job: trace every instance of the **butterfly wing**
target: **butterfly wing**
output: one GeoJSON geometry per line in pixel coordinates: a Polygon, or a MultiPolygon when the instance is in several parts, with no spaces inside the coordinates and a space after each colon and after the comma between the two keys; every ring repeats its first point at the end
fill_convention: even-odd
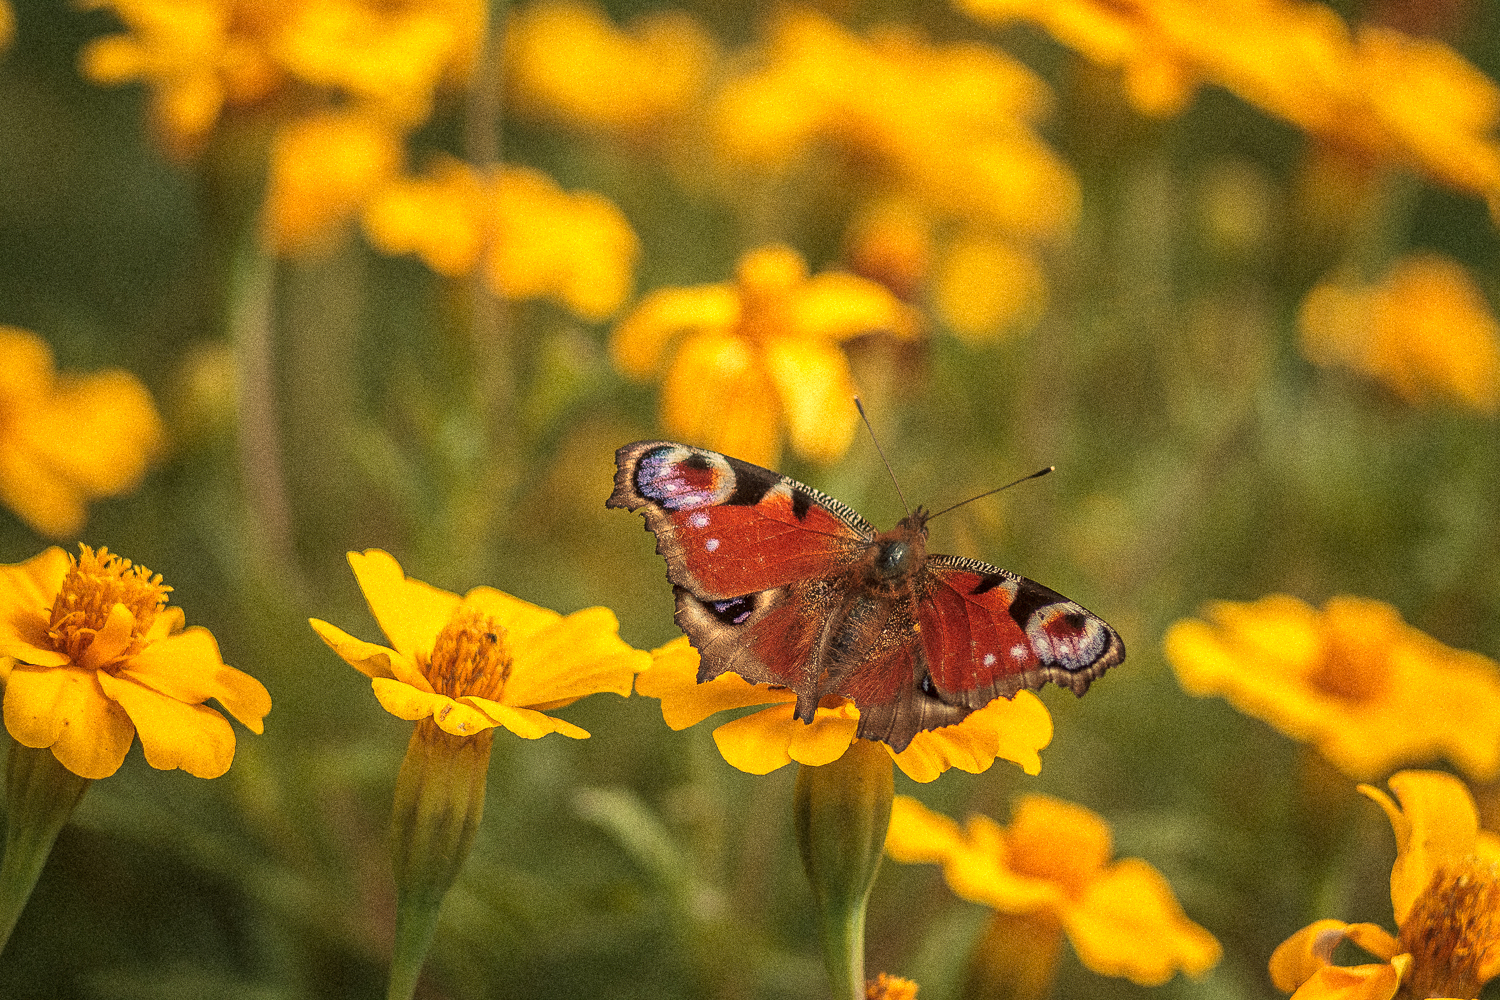
{"type": "Polygon", "coordinates": [[[978,709],[997,697],[1011,697],[1022,688],[1037,689],[1050,681],[1082,695],[1093,681],[1126,657],[1122,639],[1108,624],[1073,601],[1037,583],[985,563],[956,556],[936,555],[929,557],[918,603],[921,643],[927,678],[918,685],[947,703],[978,709]]]}
{"type": "Polygon", "coordinates": [[[818,644],[826,614],[822,602],[836,589],[829,584],[863,556],[876,532],[872,526],[850,508],[812,488],[764,468],[713,452],[670,442],[648,440],[619,448],[615,489],[606,505],[641,511],[656,539],[677,599],[676,620],[701,654],[700,682],[731,669],[749,681],[783,685],[799,692],[798,716],[810,719],[818,701],[818,644]]]}

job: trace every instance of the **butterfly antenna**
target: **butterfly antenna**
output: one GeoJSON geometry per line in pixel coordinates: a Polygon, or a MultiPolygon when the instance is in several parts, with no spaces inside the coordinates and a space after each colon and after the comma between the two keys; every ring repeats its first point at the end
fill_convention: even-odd
{"type": "Polygon", "coordinates": [[[908,517],[911,515],[911,510],[905,498],[891,465],[886,457],[860,400],[858,396],[854,396],[854,403],[870,435],[878,453],[887,470],[908,517]]]}
{"type": "Polygon", "coordinates": [[[1048,466],[1033,473],[1000,487],[985,492],[955,504],[932,515],[928,519],[929,521],[965,505],[1023,483],[1043,476],[1055,471],[1055,466],[1048,466]]]}

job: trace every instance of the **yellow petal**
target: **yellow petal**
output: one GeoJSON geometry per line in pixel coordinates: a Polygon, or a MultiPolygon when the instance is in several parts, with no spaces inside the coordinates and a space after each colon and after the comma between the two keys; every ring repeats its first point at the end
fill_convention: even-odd
{"type": "Polygon", "coordinates": [[[51,608],[56,599],[69,567],[68,555],[62,548],[54,546],[22,563],[0,566],[0,608],[6,609],[0,616],[0,656],[11,656],[23,662],[44,666],[62,666],[68,662],[67,655],[53,649],[47,634],[51,608]]]}
{"type": "Polygon", "coordinates": [[[854,275],[835,271],[818,274],[798,289],[794,295],[792,319],[795,328],[803,337],[840,341],[871,333],[886,333],[903,338],[914,338],[920,326],[918,313],[881,284],[854,275]]]}
{"type": "Polygon", "coordinates": [[[795,702],[795,693],[765,685],[755,685],[732,673],[725,673],[703,684],[698,684],[699,653],[690,645],[686,635],[652,651],[653,665],[636,677],[636,691],[639,695],[660,699],[664,722],[674,730],[685,729],[721,711],[771,703],[795,702]]]}
{"type": "Polygon", "coordinates": [[[751,774],[764,775],[791,762],[789,748],[795,735],[794,728],[806,725],[792,716],[793,706],[785,705],[764,710],[723,725],[713,731],[714,740],[725,760],[734,767],[751,774]]]}
{"type": "Polygon", "coordinates": [[[438,634],[447,623],[461,599],[457,595],[407,577],[396,560],[383,550],[371,549],[362,553],[350,552],[348,558],[372,613],[394,648],[406,658],[414,661],[429,653],[438,634]]]}
{"type": "Polygon", "coordinates": [[[1103,871],[1113,853],[1112,832],[1102,817],[1085,807],[1046,795],[1028,794],[1020,797],[1013,809],[1012,821],[1005,831],[1010,865],[1031,875],[1044,877],[1067,887],[1071,894],[1080,897],[1103,871]]]}
{"type": "Polygon", "coordinates": [[[778,455],[781,405],[777,390],[752,343],[736,334],[707,330],[686,337],[664,378],[661,396],[661,423],[672,435],[766,467],[774,464],[778,455]]]}
{"type": "Polygon", "coordinates": [[[838,760],[848,751],[855,738],[858,722],[858,713],[851,703],[836,708],[818,708],[811,724],[800,724],[792,729],[787,751],[789,757],[800,764],[819,766],[838,760]]]}
{"type": "Polygon", "coordinates": [[[20,744],[34,748],[51,747],[58,760],[76,774],[91,779],[111,776],[125,759],[136,730],[122,708],[105,696],[96,679],[96,672],[73,667],[33,668],[17,663],[8,678],[4,696],[4,719],[7,730],[20,744]]]}
{"type": "Polygon", "coordinates": [[[557,733],[575,739],[587,739],[590,734],[578,726],[535,710],[500,704],[486,699],[472,698],[473,702],[496,724],[525,739],[537,739],[551,733],[557,733]]]}
{"type": "Polygon", "coordinates": [[[224,664],[216,640],[207,629],[197,626],[152,644],[126,661],[120,675],[134,680],[166,696],[188,704],[200,704],[210,699],[217,700],[229,714],[257,734],[263,732],[263,720],[271,708],[270,694],[263,685],[250,675],[224,664]]]}
{"type": "Polygon", "coordinates": [[[944,864],[944,877],[956,895],[1007,913],[1026,913],[1042,911],[1057,915],[1068,903],[1067,891],[1061,884],[1017,870],[1011,864],[1006,845],[1005,830],[987,816],[977,815],[970,818],[965,825],[966,842],[961,849],[950,853],[944,864]]]}
{"type": "Polygon", "coordinates": [[[233,730],[226,719],[217,712],[203,705],[187,704],[164,695],[124,677],[115,677],[100,671],[98,681],[105,694],[125,710],[140,737],[147,761],[152,767],[165,770],[179,768],[197,777],[214,778],[225,774],[233,760],[235,745],[233,730]]]}
{"type": "Polygon", "coordinates": [[[636,674],[651,667],[650,655],[629,646],[617,636],[618,622],[612,610],[597,606],[574,613],[526,639],[517,641],[507,634],[507,640],[514,652],[513,672],[506,683],[501,700],[506,704],[525,707],[562,704],[590,694],[609,692],[628,697],[636,674]]]}
{"type": "Polygon", "coordinates": [[[1269,962],[1270,976],[1277,989],[1289,993],[1294,991],[1321,969],[1330,963],[1333,950],[1344,937],[1349,924],[1337,920],[1323,919],[1306,926],[1281,943],[1273,952],[1269,962]]]}
{"type": "Polygon", "coordinates": [[[1398,855],[1392,870],[1391,893],[1397,924],[1402,926],[1416,898],[1428,885],[1437,869],[1445,863],[1474,854],[1479,830],[1477,811],[1469,791],[1460,780],[1444,773],[1428,771],[1402,771],[1392,776],[1388,782],[1401,803],[1400,810],[1386,797],[1368,786],[1361,786],[1361,791],[1382,806],[1392,823],[1398,841],[1398,855]]]}
{"type": "Polygon", "coordinates": [[[135,616],[127,606],[117,603],[109,610],[104,624],[80,658],[78,665],[87,669],[97,670],[115,662],[130,645],[135,627],[135,616]]]}
{"type": "Polygon", "coordinates": [[[420,689],[394,679],[377,677],[372,680],[372,688],[380,704],[389,712],[399,718],[414,721],[434,715],[456,702],[447,696],[420,689]]]}
{"type": "Polygon", "coordinates": [[[844,353],[835,343],[815,338],[778,336],[767,338],[763,348],[766,368],[775,387],[787,421],[792,447],[800,455],[825,463],[838,459],[848,450],[858,425],[857,412],[853,404],[855,390],[844,353]]]}
{"type": "Polygon", "coordinates": [[[495,724],[483,707],[477,704],[483,699],[467,698],[463,700],[447,700],[436,707],[432,714],[433,720],[442,731],[454,736],[467,737],[492,728],[495,724]]]}
{"type": "Polygon", "coordinates": [[[1348,967],[1329,965],[1320,969],[1292,995],[1291,1000],[1393,1000],[1400,985],[1400,974],[1393,964],[1383,963],[1348,967]]]}
{"type": "Polygon", "coordinates": [[[414,663],[392,649],[358,639],[322,620],[309,619],[309,624],[324,642],[349,664],[372,678],[390,678],[429,691],[432,687],[414,663]]]}
{"type": "Polygon", "coordinates": [[[886,852],[895,860],[905,863],[941,863],[964,847],[959,825],[949,817],[928,809],[911,796],[897,795],[893,800],[891,817],[885,847],[886,852]]]}
{"type": "Polygon", "coordinates": [[[563,621],[564,616],[558,612],[526,601],[492,587],[476,587],[463,596],[465,601],[497,620],[506,629],[506,642],[517,649],[533,636],[563,621]]]}
{"type": "Polygon", "coordinates": [[[919,732],[905,751],[895,755],[896,764],[914,781],[929,782],[951,766],[970,773],[980,773],[1000,758],[1016,762],[1028,774],[1036,775],[1041,769],[1039,750],[1050,742],[1053,733],[1052,720],[1044,704],[1030,691],[1021,691],[1012,699],[999,698],[968,716],[957,725],[919,732]]]}
{"type": "Polygon", "coordinates": [[[1143,986],[1161,985],[1179,970],[1197,977],[1216,965],[1223,951],[1214,937],[1184,915],[1166,879],[1150,865],[1137,859],[1125,859],[1112,866],[1104,876],[1092,882],[1077,905],[1064,911],[1064,925],[1080,959],[1087,968],[1104,975],[1121,976],[1143,986]]]}
{"type": "Polygon", "coordinates": [[[647,295],[635,309],[615,327],[611,337],[610,352],[617,367],[629,377],[643,379],[659,370],[668,342],[679,334],[695,331],[726,331],[737,322],[740,314],[739,296],[728,283],[686,288],[662,289],[647,295]]]}

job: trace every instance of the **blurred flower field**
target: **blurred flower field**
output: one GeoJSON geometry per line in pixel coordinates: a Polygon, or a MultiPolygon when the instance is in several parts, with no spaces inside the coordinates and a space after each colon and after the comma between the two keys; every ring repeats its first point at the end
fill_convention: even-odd
{"type": "Polygon", "coordinates": [[[821,998],[886,997],[1478,998],[1500,968],[1500,7],[1471,0],[1010,0],[763,4],[438,0],[0,0],[0,658],[6,750],[6,845],[0,875],[0,998],[821,998]],[[1067,595],[1111,623],[1130,653],[1081,699],[1050,684],[889,748],[857,737],[858,706],[826,698],[809,724],[793,717],[795,693],[726,675],[698,684],[699,657],[673,623],[673,589],[637,515],[606,509],[622,444],[677,440],[781,471],[889,528],[915,503],[941,510],[1051,464],[1057,472],[935,520],[931,549],[995,563],[1067,595]],[[859,423],[858,394],[892,470],[859,423]]]}

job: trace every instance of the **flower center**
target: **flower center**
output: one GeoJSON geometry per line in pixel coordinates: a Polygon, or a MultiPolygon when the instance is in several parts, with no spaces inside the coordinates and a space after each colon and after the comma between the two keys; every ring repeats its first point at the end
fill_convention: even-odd
{"type": "Polygon", "coordinates": [[[505,630],[497,620],[466,604],[460,604],[437,637],[429,662],[428,679],[437,693],[453,698],[469,696],[498,700],[510,673],[512,662],[505,640],[505,630]]]}
{"type": "Polygon", "coordinates": [[[1477,997],[1484,983],[1495,974],[1500,957],[1500,875],[1496,865],[1470,857],[1438,869],[1429,885],[1416,900],[1400,932],[1401,947],[1412,955],[1412,969],[1402,988],[1409,997],[1477,997]]]}
{"type": "Polygon", "coordinates": [[[1391,670],[1390,655],[1402,626],[1394,609],[1373,606],[1373,601],[1346,604],[1335,599],[1330,601],[1325,610],[1323,652],[1307,679],[1314,688],[1327,696],[1351,703],[1363,703],[1375,700],[1389,687],[1391,670]]]}
{"type": "Polygon", "coordinates": [[[148,569],[101,548],[97,552],[80,543],[80,556],[69,556],[70,566],[51,610],[48,633],[54,649],[68,655],[72,662],[78,663],[104,627],[115,607],[122,604],[134,618],[128,645],[122,655],[137,653],[145,644],[145,635],[166,603],[171,587],[162,584],[160,575],[153,575],[148,569]]]}

